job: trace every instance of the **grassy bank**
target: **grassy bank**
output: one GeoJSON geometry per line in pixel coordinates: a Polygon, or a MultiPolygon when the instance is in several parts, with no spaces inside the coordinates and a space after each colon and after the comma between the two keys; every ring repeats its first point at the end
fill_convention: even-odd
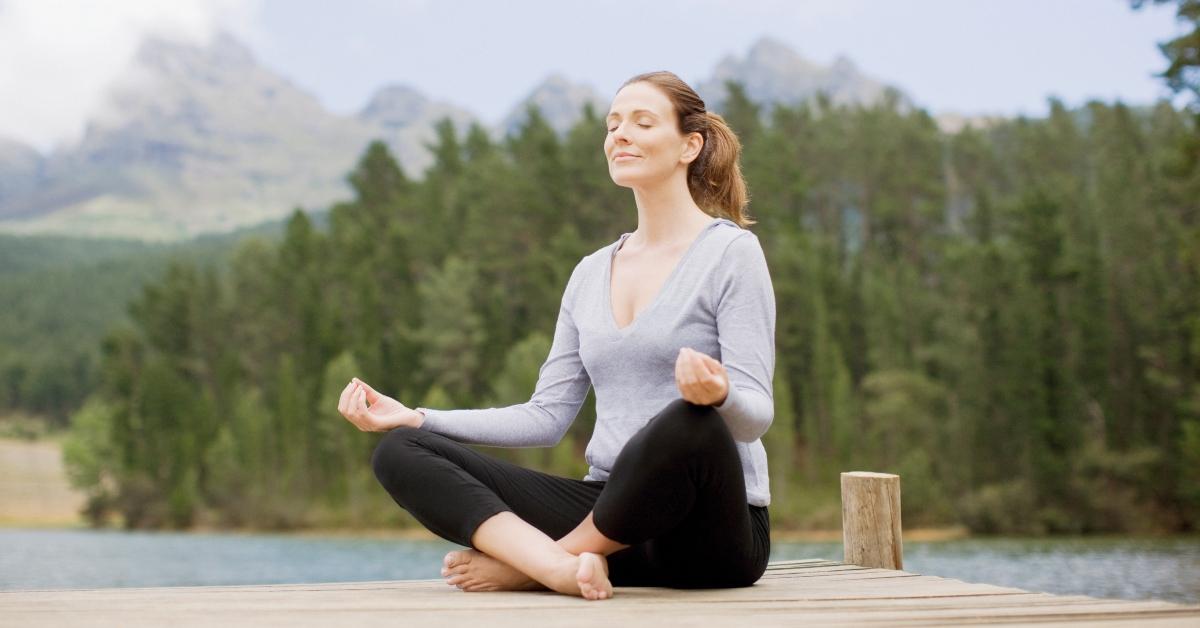
{"type": "Polygon", "coordinates": [[[79,514],[85,500],[84,496],[69,485],[61,457],[61,435],[52,434],[30,440],[8,436],[0,437],[0,526],[53,527],[75,527],[85,525],[79,514]]]}

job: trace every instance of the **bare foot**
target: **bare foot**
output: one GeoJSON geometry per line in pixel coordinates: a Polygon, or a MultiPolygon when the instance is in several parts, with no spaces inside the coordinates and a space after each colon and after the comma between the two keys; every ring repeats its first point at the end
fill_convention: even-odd
{"type": "Polygon", "coordinates": [[[532,590],[542,590],[546,587],[506,563],[474,549],[450,551],[444,559],[441,573],[447,583],[467,592],[532,590]]]}
{"type": "Polygon", "coordinates": [[[608,576],[608,570],[606,558],[602,554],[586,552],[579,555],[579,565],[576,575],[576,580],[582,597],[589,600],[598,600],[612,598],[613,592],[608,576]]]}
{"type": "Polygon", "coordinates": [[[557,561],[555,565],[539,576],[539,581],[555,592],[582,597],[588,600],[607,599],[613,597],[613,590],[609,580],[607,561],[603,554],[586,552],[576,555],[564,551],[562,555],[557,561]]]}

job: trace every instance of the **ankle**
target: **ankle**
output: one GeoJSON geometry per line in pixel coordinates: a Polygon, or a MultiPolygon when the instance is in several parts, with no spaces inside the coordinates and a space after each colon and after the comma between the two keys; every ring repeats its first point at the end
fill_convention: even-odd
{"type": "Polygon", "coordinates": [[[553,590],[563,593],[579,594],[577,578],[580,557],[565,551],[555,562],[553,567],[547,570],[544,578],[537,578],[543,585],[553,590]]]}

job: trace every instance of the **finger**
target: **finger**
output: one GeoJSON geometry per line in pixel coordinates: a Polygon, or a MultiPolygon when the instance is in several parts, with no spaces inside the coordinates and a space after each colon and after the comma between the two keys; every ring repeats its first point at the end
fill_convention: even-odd
{"type": "Polygon", "coordinates": [[[355,403],[356,403],[355,408],[361,415],[365,415],[368,409],[366,401],[366,389],[360,386],[356,394],[355,403]]]}
{"type": "Polygon", "coordinates": [[[345,415],[348,409],[349,398],[354,389],[355,385],[353,381],[344,388],[339,397],[338,408],[339,412],[345,415]]]}
{"type": "Polygon", "coordinates": [[[702,356],[702,368],[707,377],[714,377],[719,380],[725,376],[724,368],[720,362],[708,356],[702,356]]]}
{"type": "Polygon", "coordinates": [[[691,401],[691,392],[688,385],[685,380],[683,367],[686,359],[682,348],[675,364],[675,377],[677,386],[683,399],[691,401]]]}
{"type": "Polygon", "coordinates": [[[362,419],[357,414],[354,409],[354,400],[353,398],[356,393],[352,392],[347,402],[346,410],[343,415],[354,425],[359,429],[362,430],[362,419]]]}
{"type": "Polygon", "coordinates": [[[717,362],[705,354],[699,353],[695,353],[696,360],[695,364],[698,381],[705,382],[711,382],[718,371],[714,365],[717,362]]]}
{"type": "Polygon", "coordinates": [[[695,351],[691,352],[692,358],[696,358],[696,364],[707,367],[710,364],[715,363],[716,360],[713,359],[712,355],[695,351]]]}
{"type": "Polygon", "coordinates": [[[360,389],[356,384],[351,390],[347,398],[345,409],[345,414],[349,415],[353,415],[354,411],[354,397],[357,392],[360,389]]]}
{"type": "Polygon", "coordinates": [[[714,373],[711,369],[711,358],[699,353],[695,353],[696,359],[694,363],[696,370],[696,386],[702,390],[702,396],[706,399],[710,399],[718,395],[723,388],[723,376],[718,373],[714,373]]]}
{"type": "Polygon", "coordinates": [[[698,353],[689,350],[688,360],[685,366],[686,375],[691,383],[698,383],[702,381],[707,374],[707,372],[698,353]]]}
{"type": "Polygon", "coordinates": [[[710,392],[711,396],[719,396],[720,392],[724,389],[724,382],[720,375],[710,375],[705,380],[705,389],[710,392]]]}
{"type": "Polygon", "coordinates": [[[720,374],[722,366],[720,362],[709,356],[701,354],[703,364],[707,371],[712,374],[720,374]]]}
{"type": "Polygon", "coordinates": [[[360,429],[366,431],[370,431],[371,427],[371,420],[369,416],[369,411],[365,402],[366,391],[361,387],[355,393],[353,409],[357,418],[360,429]]]}
{"type": "Polygon", "coordinates": [[[379,393],[376,391],[369,385],[355,377],[354,381],[364,388],[365,392],[365,397],[369,403],[374,403],[378,399],[379,393]]]}
{"type": "Polygon", "coordinates": [[[689,362],[685,362],[683,369],[684,369],[684,378],[685,384],[692,388],[694,392],[698,392],[697,386],[699,383],[698,379],[695,374],[694,365],[689,362]]]}
{"type": "Polygon", "coordinates": [[[356,401],[360,388],[356,384],[354,388],[351,392],[347,400],[346,409],[346,414],[351,417],[355,417],[357,413],[356,401]]]}
{"type": "Polygon", "coordinates": [[[688,347],[681,348],[678,364],[678,368],[680,381],[685,384],[689,383],[690,371],[690,361],[691,359],[688,347]]]}

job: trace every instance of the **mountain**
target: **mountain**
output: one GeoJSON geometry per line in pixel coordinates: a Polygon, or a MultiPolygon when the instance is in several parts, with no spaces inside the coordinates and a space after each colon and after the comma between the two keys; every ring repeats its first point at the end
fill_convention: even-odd
{"type": "Polygon", "coordinates": [[[367,104],[357,115],[357,119],[373,131],[373,135],[387,142],[393,153],[408,175],[418,175],[426,170],[433,159],[424,144],[435,141],[434,125],[444,117],[450,118],[459,134],[464,137],[471,124],[477,122],[476,117],[468,111],[447,103],[432,101],[413,87],[402,85],[390,85],[376,91],[367,104]]]}
{"type": "MultiPolygon", "coordinates": [[[[33,148],[17,141],[0,138],[0,208],[2,208],[6,199],[20,198],[30,193],[37,185],[43,160],[40,154],[33,148]]],[[[0,218],[5,215],[0,212],[0,218]]]]}
{"type": "MultiPolygon", "coordinates": [[[[810,99],[822,91],[836,104],[871,104],[881,100],[889,87],[882,82],[866,75],[846,56],[838,56],[830,66],[822,66],[807,60],[790,47],[774,38],[764,37],[756,41],[744,56],[728,55],[720,61],[709,78],[693,84],[710,109],[720,112],[726,95],[725,80],[736,80],[745,87],[750,98],[769,107],[775,103],[796,104],[810,99]]],[[[552,73],[511,109],[497,129],[498,136],[517,131],[526,118],[526,106],[536,104],[554,129],[562,135],[580,118],[583,104],[591,101],[599,115],[606,112],[610,101],[599,94],[589,85],[573,82],[559,73],[552,73]]],[[[903,103],[906,98],[896,90],[903,103]]]]}
{"type": "Polygon", "coordinates": [[[269,220],[298,206],[322,206],[348,194],[343,176],[372,135],[371,129],[353,119],[329,114],[313,96],[258,65],[249,51],[229,35],[221,35],[203,49],[150,38],[139,48],[131,68],[115,84],[102,111],[90,121],[77,148],[49,156],[45,163],[43,178],[34,193],[2,201],[0,216],[23,216],[21,222],[5,221],[5,231],[52,232],[94,236],[133,236],[149,240],[172,240],[269,220]]]}
{"type": "Polygon", "coordinates": [[[694,87],[709,109],[720,111],[726,96],[725,80],[735,80],[742,84],[751,100],[768,105],[801,103],[814,97],[819,93],[825,93],[834,104],[872,104],[882,99],[888,87],[881,82],[862,73],[850,59],[841,55],[829,66],[821,66],[806,59],[785,44],[773,38],[763,37],[756,41],[744,56],[727,55],[718,63],[709,79],[700,82],[694,87]]]}
{"type": "Polygon", "coordinates": [[[344,178],[372,139],[385,139],[408,174],[423,172],[431,159],[421,143],[433,139],[432,123],[446,114],[464,130],[474,117],[462,109],[430,101],[410,89],[394,86],[380,90],[357,117],[331,114],[312,95],[259,65],[247,47],[224,33],[203,48],[150,38],[140,47],[129,70],[114,85],[102,110],[89,121],[79,146],[42,158],[17,144],[0,142],[0,230],[12,233],[61,233],[97,237],[134,237],[146,240],[176,240],[281,218],[297,207],[321,208],[352,195],[344,178]]]}
{"type": "Polygon", "coordinates": [[[562,136],[579,120],[585,103],[591,103],[596,113],[601,117],[607,112],[609,101],[598,94],[591,86],[580,83],[574,83],[559,73],[552,73],[538,85],[507,114],[499,126],[497,135],[502,136],[516,132],[527,119],[528,105],[536,105],[551,127],[562,136]]]}
{"type": "MultiPolygon", "coordinates": [[[[28,146],[0,138],[0,232],[62,234],[85,237],[130,237],[145,240],[179,240],[284,218],[296,208],[321,209],[352,195],[344,179],[372,139],[384,139],[408,176],[420,177],[432,159],[425,145],[434,140],[434,123],[449,116],[462,136],[477,118],[463,107],[432,100],[411,86],[396,83],[379,89],[355,115],[339,115],[326,110],[313,95],[260,65],[245,45],[223,33],[203,47],[156,39],[144,41],[128,70],[108,92],[105,106],[91,117],[79,145],[43,156],[28,146]]],[[[826,68],[812,63],[776,39],[762,38],[741,57],[730,55],[721,61],[708,79],[695,84],[712,109],[719,111],[726,77],[742,81],[752,99],[765,103],[798,102],[824,90],[837,103],[872,103],[888,89],[842,57],[826,68]]],[[[562,135],[577,121],[586,102],[603,116],[610,96],[554,72],[531,89],[489,133],[498,140],[522,126],[530,104],[538,106],[551,126],[562,135]]]]}

